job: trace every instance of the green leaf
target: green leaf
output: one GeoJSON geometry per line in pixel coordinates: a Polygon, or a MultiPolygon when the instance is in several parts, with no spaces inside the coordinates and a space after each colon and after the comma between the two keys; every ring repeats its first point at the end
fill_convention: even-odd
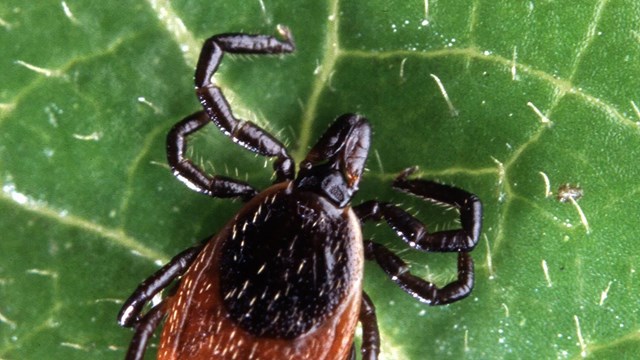
{"type": "MultiPolygon", "coordinates": [[[[297,162],[336,115],[354,111],[369,117],[375,131],[366,175],[355,203],[374,198],[410,206],[431,229],[457,226],[456,215],[389,189],[389,183],[400,170],[413,165],[421,166],[418,176],[460,186],[479,195],[485,205],[484,234],[473,254],[476,264],[476,286],[470,298],[448,306],[431,307],[418,303],[395,286],[375,264],[367,264],[365,288],[376,304],[382,336],[382,359],[580,358],[603,359],[635,358],[640,351],[637,219],[640,214],[637,158],[639,145],[640,10],[635,1],[525,2],[503,1],[444,2],[318,1],[295,2],[260,0],[238,6],[237,2],[151,0],[147,2],[3,1],[0,6],[0,208],[0,359],[122,359],[132,332],[118,327],[114,318],[122,302],[141,281],[178,252],[218,231],[241,204],[201,196],[187,189],[167,171],[164,149],[164,136],[173,123],[198,109],[191,78],[201,42],[211,34],[242,31],[275,35],[276,24],[287,24],[299,45],[295,55],[278,57],[226,57],[217,76],[237,113],[267,128],[289,144],[297,162]],[[557,201],[558,188],[566,183],[581,187],[585,195],[574,203],[557,201]]],[[[209,170],[244,178],[262,188],[270,183],[271,165],[237,147],[212,127],[194,138],[190,155],[209,170]]],[[[455,254],[415,254],[385,226],[364,226],[365,234],[397,251],[412,264],[412,271],[442,286],[455,277],[455,254]]]]}

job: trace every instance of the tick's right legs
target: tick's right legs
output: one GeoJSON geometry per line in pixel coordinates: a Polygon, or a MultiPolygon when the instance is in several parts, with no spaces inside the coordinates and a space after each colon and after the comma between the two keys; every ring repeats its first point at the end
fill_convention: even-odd
{"type": "Polygon", "coordinates": [[[363,290],[362,297],[362,301],[359,319],[362,325],[362,343],[361,350],[362,360],[377,360],[380,350],[380,338],[375,311],[375,306],[367,294],[363,290]]]}
{"type": "Polygon", "coordinates": [[[446,304],[459,300],[469,295],[473,287],[474,279],[473,262],[469,253],[476,245],[479,239],[482,221],[482,205],[477,196],[458,188],[420,179],[407,179],[416,170],[412,167],[402,172],[392,184],[395,188],[423,199],[452,206],[460,212],[461,229],[439,231],[430,233],[424,224],[394,204],[375,201],[367,201],[353,208],[361,221],[385,221],[411,247],[419,251],[458,252],[458,278],[440,289],[432,283],[411,274],[409,267],[403,260],[384,246],[370,241],[365,241],[365,257],[378,263],[391,279],[405,291],[421,301],[431,305],[446,304]]]}

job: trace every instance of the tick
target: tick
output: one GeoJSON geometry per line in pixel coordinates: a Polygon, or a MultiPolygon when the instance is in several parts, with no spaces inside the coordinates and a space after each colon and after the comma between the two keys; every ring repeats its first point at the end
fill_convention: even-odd
{"type": "Polygon", "coordinates": [[[296,175],[294,162],[283,144],[254,123],[235,118],[222,92],[211,80],[225,52],[239,54],[283,54],[293,52],[295,47],[288,29],[280,29],[281,40],[270,36],[235,33],[216,35],[205,41],[195,72],[196,93],[204,109],[178,122],[166,137],[168,162],[175,176],[193,190],[212,197],[241,199],[245,204],[218,233],[202,244],[183,251],[141,284],[124,303],[118,317],[119,325],[135,328],[126,359],[142,359],[150,338],[164,318],[157,359],[289,359],[336,360],[355,359],[354,332],[359,321],[362,327],[362,359],[378,359],[380,343],[374,305],[362,288],[364,259],[375,261],[398,286],[421,302],[431,305],[447,304],[469,296],[474,283],[473,262],[469,254],[478,242],[482,219],[482,205],[477,196],[458,188],[420,179],[408,179],[415,168],[406,169],[392,182],[394,188],[426,200],[453,206],[459,211],[461,228],[429,233],[424,224],[396,205],[372,200],[351,207],[350,202],[358,188],[370,145],[371,128],[367,119],[354,113],[339,116],[308,153],[296,175]],[[212,122],[236,143],[259,155],[274,158],[275,183],[259,192],[247,183],[228,177],[208,174],[186,157],[187,137],[212,122]],[[385,221],[409,247],[421,251],[454,252],[458,254],[457,279],[441,288],[412,274],[404,261],[383,245],[363,238],[360,225],[367,221],[385,221]],[[154,296],[179,278],[176,290],[145,313],[143,309],[154,296]]]}

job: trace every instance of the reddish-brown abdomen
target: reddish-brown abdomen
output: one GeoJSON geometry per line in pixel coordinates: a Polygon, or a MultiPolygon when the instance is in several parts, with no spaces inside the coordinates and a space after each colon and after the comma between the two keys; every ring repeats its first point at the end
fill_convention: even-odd
{"type": "Polygon", "coordinates": [[[363,254],[359,223],[350,209],[338,209],[312,194],[296,194],[287,183],[273,186],[248,203],[232,221],[208,243],[183,278],[177,293],[167,300],[168,311],[157,359],[256,359],[286,359],[344,360],[349,353],[360,309],[363,254]],[[254,268],[233,257],[229,249],[243,256],[258,259],[268,248],[254,247],[261,254],[254,254],[253,241],[264,241],[257,234],[275,234],[269,221],[287,215],[278,213],[278,201],[287,203],[282,208],[290,209],[292,202],[296,204],[298,219],[291,219],[291,224],[299,224],[301,228],[294,239],[269,239],[274,247],[282,246],[283,255],[302,254],[311,258],[297,259],[270,259],[255,266],[257,275],[247,271],[254,268]],[[326,254],[337,254],[338,258],[319,259],[323,253],[292,251],[310,246],[305,241],[321,242],[333,250],[324,249],[326,254]],[[321,290],[320,303],[313,307],[298,301],[313,293],[315,285],[321,290]],[[283,281],[267,281],[259,276],[267,269],[271,270],[270,276],[282,272],[283,281]],[[233,300],[240,302],[248,309],[245,319],[237,311],[240,306],[234,308],[233,300]],[[328,231],[333,233],[325,235],[342,237],[324,243],[321,234],[328,231]],[[308,262],[308,266],[319,266],[306,275],[300,262],[308,262]],[[249,305],[268,310],[252,314],[249,305]],[[237,272],[229,268],[229,264],[240,267],[237,272]],[[319,271],[326,272],[328,279],[321,278],[319,271]],[[278,243],[295,240],[291,246],[278,243]],[[338,227],[328,223],[335,220],[338,227]],[[241,282],[231,285],[225,281],[241,282]],[[291,269],[285,268],[286,264],[292,264],[291,269]],[[288,307],[278,311],[277,306],[288,307]],[[333,283],[330,287],[322,281],[333,283]],[[268,208],[270,213],[263,212],[268,208]]]}

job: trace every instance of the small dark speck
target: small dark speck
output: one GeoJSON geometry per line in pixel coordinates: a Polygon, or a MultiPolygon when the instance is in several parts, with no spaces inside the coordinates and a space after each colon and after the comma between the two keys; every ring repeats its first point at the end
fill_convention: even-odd
{"type": "Polygon", "coordinates": [[[563,203],[572,200],[576,201],[582,197],[584,193],[582,188],[578,186],[574,186],[568,183],[565,183],[558,188],[557,193],[557,200],[563,203]]]}

